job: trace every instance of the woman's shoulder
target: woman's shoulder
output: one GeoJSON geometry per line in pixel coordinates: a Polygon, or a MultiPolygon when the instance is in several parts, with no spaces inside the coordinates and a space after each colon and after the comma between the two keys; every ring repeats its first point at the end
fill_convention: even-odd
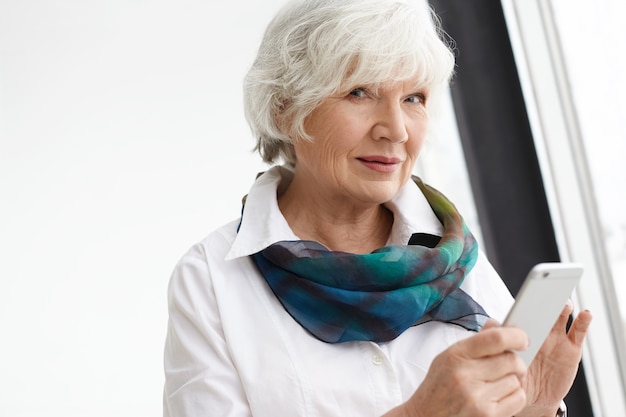
{"type": "Polygon", "coordinates": [[[193,298],[206,293],[207,289],[212,288],[214,280],[223,274],[219,271],[225,270],[226,264],[225,258],[236,236],[239,220],[234,220],[214,230],[205,237],[191,246],[180,258],[174,267],[169,280],[169,295],[175,299],[189,297],[193,298]]]}
{"type": "Polygon", "coordinates": [[[187,268],[190,265],[194,265],[209,264],[219,259],[223,259],[230,248],[236,236],[239,219],[227,223],[212,231],[202,239],[191,245],[181,257],[174,267],[174,277],[179,270],[187,268]]]}
{"type": "Polygon", "coordinates": [[[201,258],[208,262],[212,259],[223,259],[226,255],[231,247],[237,235],[237,231],[241,220],[240,218],[231,221],[213,230],[203,238],[192,245],[182,257],[179,263],[189,259],[197,259],[201,258]]]}

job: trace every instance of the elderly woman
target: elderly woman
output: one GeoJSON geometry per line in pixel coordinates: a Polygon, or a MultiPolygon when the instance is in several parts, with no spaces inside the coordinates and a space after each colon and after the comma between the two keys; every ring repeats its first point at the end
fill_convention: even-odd
{"type": "Polygon", "coordinates": [[[456,209],[443,195],[411,175],[427,135],[430,117],[454,67],[453,55],[440,38],[429,13],[400,0],[300,0],[287,5],[269,25],[255,61],[245,80],[245,110],[264,162],[275,165],[257,178],[244,200],[241,217],[215,231],[185,254],[172,275],[169,291],[170,317],[165,356],[164,415],[169,416],[421,416],[556,416],[576,374],[581,348],[591,317],[587,311],[578,315],[567,334],[565,327],[572,306],[566,306],[546,343],[529,369],[513,351],[524,350],[528,341],[524,331],[499,326],[491,317],[501,320],[511,306],[512,296],[480,250],[456,209]]]}

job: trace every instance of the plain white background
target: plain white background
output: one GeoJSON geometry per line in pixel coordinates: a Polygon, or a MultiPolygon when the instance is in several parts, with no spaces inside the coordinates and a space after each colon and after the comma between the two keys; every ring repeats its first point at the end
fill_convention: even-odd
{"type": "Polygon", "coordinates": [[[187,248],[217,226],[238,216],[240,200],[263,165],[251,151],[254,144],[242,114],[241,79],[250,65],[264,28],[281,1],[246,1],[228,2],[185,0],[28,1],[0,0],[0,416],[153,416],[161,414],[162,354],[166,328],[166,287],[171,269],[187,248]]]}
{"type": "MultiPolygon", "coordinates": [[[[238,216],[241,200],[257,172],[266,168],[251,151],[254,144],[242,115],[241,83],[269,19],[284,1],[146,0],[0,0],[0,416],[153,416],[161,414],[162,354],[167,320],[166,289],[170,271],[187,248],[217,226],[238,216]]],[[[461,174],[448,169],[443,177],[439,169],[456,151],[442,140],[456,135],[452,122],[431,149],[430,164],[421,167],[434,184],[447,192],[472,224],[476,218],[461,174]]],[[[462,173],[462,161],[455,164],[462,173]]]]}

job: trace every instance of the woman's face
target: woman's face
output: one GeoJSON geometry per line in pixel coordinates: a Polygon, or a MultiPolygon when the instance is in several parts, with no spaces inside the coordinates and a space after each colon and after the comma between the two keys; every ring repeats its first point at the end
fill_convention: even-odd
{"type": "Polygon", "coordinates": [[[321,197],[335,199],[350,198],[354,203],[380,204],[390,200],[410,177],[417,157],[423,144],[428,125],[426,109],[426,91],[415,90],[413,82],[381,84],[376,90],[368,86],[358,87],[338,96],[325,99],[305,121],[305,130],[314,141],[298,140],[294,141],[296,157],[296,175],[301,185],[305,185],[308,193],[315,192],[321,197]]]}

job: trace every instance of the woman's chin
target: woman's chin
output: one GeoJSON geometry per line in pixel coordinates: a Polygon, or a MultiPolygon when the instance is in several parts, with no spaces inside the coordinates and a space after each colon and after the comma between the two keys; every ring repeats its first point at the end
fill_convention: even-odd
{"type": "Polygon", "coordinates": [[[396,182],[384,182],[379,181],[375,182],[368,182],[361,187],[360,188],[359,192],[353,195],[354,198],[364,203],[369,203],[373,205],[386,203],[392,199],[400,189],[401,185],[396,182]]]}

